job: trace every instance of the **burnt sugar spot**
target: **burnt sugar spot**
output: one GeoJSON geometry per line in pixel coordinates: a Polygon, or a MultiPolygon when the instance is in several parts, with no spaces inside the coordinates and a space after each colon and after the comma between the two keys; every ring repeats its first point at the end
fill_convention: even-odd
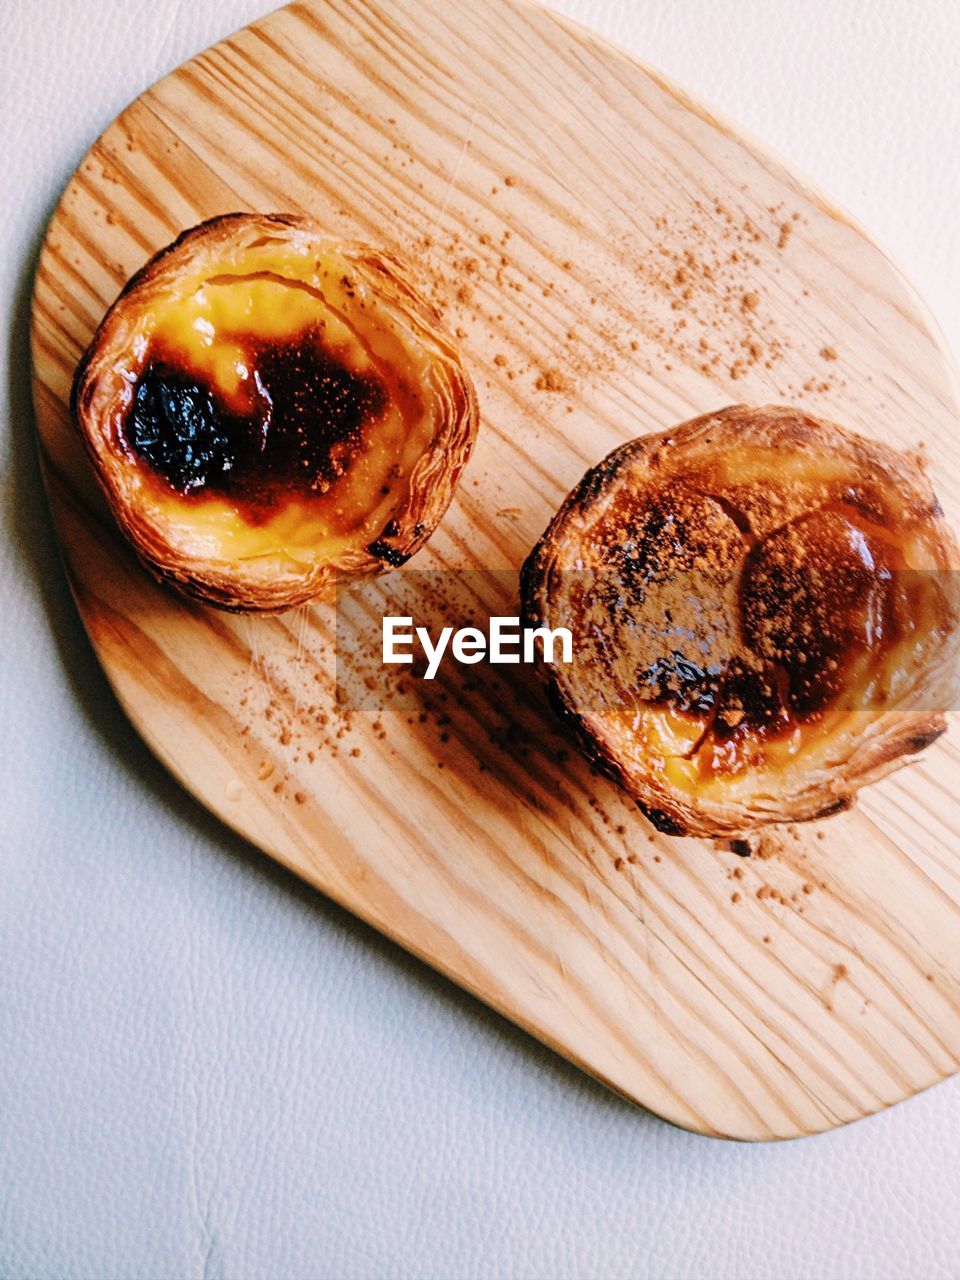
{"type": "Polygon", "coordinates": [[[739,644],[733,623],[736,570],[747,548],[741,532],[722,505],[706,495],[678,486],[672,493],[653,496],[623,492],[609,508],[597,531],[606,552],[596,592],[592,583],[585,584],[584,599],[594,593],[603,603],[607,616],[594,633],[603,638],[604,660],[617,666],[618,677],[643,700],[669,702],[679,710],[700,715],[711,713],[721,687],[720,680],[739,644]]]}
{"type": "Polygon", "coordinates": [[[790,709],[783,673],[773,664],[757,659],[755,655],[746,651],[732,659],[723,672],[715,705],[716,712],[711,727],[712,736],[719,742],[733,742],[744,736],[771,736],[789,727],[790,709]]]}
{"type": "Polygon", "coordinates": [[[577,666],[603,673],[603,706],[618,700],[629,710],[644,701],[696,719],[701,730],[692,751],[709,771],[735,771],[750,763],[761,740],[780,737],[857,694],[862,664],[899,638],[909,603],[897,605],[894,552],[876,533],[863,504],[852,502],[848,494],[787,520],[764,536],[755,535],[740,503],[706,492],[697,476],[694,483],[677,482],[669,492],[623,490],[615,496],[591,531],[600,555],[597,568],[571,573],[566,589],[580,640],[577,666]]]}
{"type": "Polygon", "coordinates": [[[360,373],[348,367],[337,351],[326,347],[320,327],[310,327],[290,339],[263,341],[249,339],[244,345],[242,397],[247,403],[239,410],[172,352],[155,343],[137,383],[123,431],[128,447],[149,465],[156,475],[181,496],[215,495],[236,502],[252,520],[264,519],[287,497],[323,496],[346,471],[362,448],[365,428],[383,416],[391,399],[384,381],[374,372],[360,373]]]}
{"type": "Polygon", "coordinates": [[[754,548],[743,575],[741,606],[744,639],[753,651],[785,673],[790,708],[801,717],[814,715],[843,694],[849,661],[890,641],[895,622],[891,605],[892,566],[887,562],[883,544],[869,536],[851,514],[835,509],[821,509],[785,525],[754,548]]]}
{"type": "Polygon", "coordinates": [[[148,367],[136,385],[133,408],[125,427],[128,442],[135,452],[175,489],[185,494],[225,476],[234,466],[236,452],[234,443],[221,423],[221,415],[209,391],[170,364],[158,364],[148,367]]]}

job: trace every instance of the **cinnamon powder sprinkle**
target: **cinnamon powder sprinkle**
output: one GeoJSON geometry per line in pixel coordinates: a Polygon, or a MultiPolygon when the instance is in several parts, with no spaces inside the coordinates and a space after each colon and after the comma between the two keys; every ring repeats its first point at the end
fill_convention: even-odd
{"type": "Polygon", "coordinates": [[[569,390],[569,383],[563,374],[558,369],[548,369],[541,372],[537,377],[535,384],[537,390],[555,392],[563,392],[569,390]]]}

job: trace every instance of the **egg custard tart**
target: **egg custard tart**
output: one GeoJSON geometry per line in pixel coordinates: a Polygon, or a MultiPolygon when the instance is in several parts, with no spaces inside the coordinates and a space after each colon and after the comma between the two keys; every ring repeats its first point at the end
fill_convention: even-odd
{"type": "Polygon", "coordinates": [[[394,258],[375,249],[335,239],[301,216],[244,214],[221,216],[186,232],[134,276],[105,316],[75,375],[72,402],[74,418],[118,522],[149,570],[194,598],[236,611],[278,611],[328,593],[336,582],[381,572],[404,562],[423,544],[443,517],[478,430],[476,396],[453,343],[437,328],[437,318],[394,258]]]}
{"type": "Polygon", "coordinates": [[[915,460],[836,426],[788,408],[734,406],[624,445],[587,473],[563,504],[524,566],[521,582],[526,624],[571,629],[574,661],[543,668],[554,700],[591,760],[632,794],[658,829],[675,834],[731,836],[762,824],[819,818],[849,806],[857,790],[942,734],[956,688],[960,602],[956,585],[960,554],[925,475],[915,460]]]}

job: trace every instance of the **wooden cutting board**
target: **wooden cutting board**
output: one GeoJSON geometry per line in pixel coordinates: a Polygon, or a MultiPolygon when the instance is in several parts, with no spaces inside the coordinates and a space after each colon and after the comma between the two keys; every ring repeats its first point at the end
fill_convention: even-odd
{"type": "Polygon", "coordinates": [[[960,443],[957,377],[940,335],[916,293],[866,233],[763,146],[631,57],[549,11],[511,0],[306,0],[267,17],[178,69],[136,100],[98,140],[69,183],[44,243],[33,308],[36,411],[51,502],[79,609],[116,694],[146,741],[191,792],[256,845],[627,1097],[680,1125],[709,1134],[764,1140],[820,1131],[874,1112],[957,1071],[960,1048],[960,750],[956,728],[917,762],[865,793],[856,812],[754,839],[749,858],[704,842],[661,837],[568,747],[527,668],[446,666],[436,683],[390,677],[377,661],[381,613],[402,598],[425,620],[460,623],[515,610],[516,568],[583,470],[623,440],[734,401],[789,401],[895,445],[926,448],[932,478],[955,528],[960,526],[960,443]],[[340,234],[387,246],[414,263],[423,287],[459,335],[481,399],[481,438],[447,519],[409,569],[331,604],[272,619],[235,618],[184,603],[148,580],[116,533],[67,417],[70,376],[101,315],[130,274],[187,225],[236,209],[306,211],[340,234]]]}

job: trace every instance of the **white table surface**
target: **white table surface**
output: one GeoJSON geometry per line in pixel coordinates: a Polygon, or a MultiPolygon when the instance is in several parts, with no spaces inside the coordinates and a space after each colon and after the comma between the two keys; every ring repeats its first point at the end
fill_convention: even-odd
{"type": "MultiPolygon", "coordinates": [[[[28,292],[41,231],[68,176],[98,132],[152,79],[269,7],[263,0],[4,0],[0,76],[4,126],[0,218],[3,503],[0,542],[0,707],[5,743],[0,771],[0,1278],[47,1277],[291,1278],[581,1277],[585,1279],[960,1277],[960,1080],[838,1133],[779,1146],[747,1147],[690,1136],[630,1107],[306,888],[223,829],[166,777],[119,713],[82,633],[60,569],[34,459],[26,335],[28,292]]],[[[561,6],[699,91],[799,163],[877,234],[907,269],[960,350],[960,5],[954,0],[562,0],[561,6]]]]}

